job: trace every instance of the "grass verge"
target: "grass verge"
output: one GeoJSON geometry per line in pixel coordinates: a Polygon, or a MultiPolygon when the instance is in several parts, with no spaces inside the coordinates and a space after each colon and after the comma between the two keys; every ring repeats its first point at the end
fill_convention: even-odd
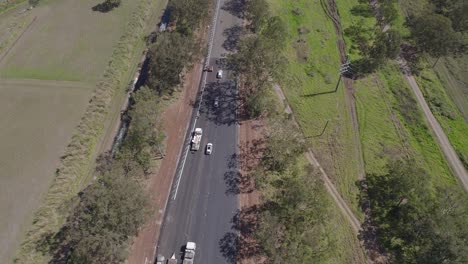
{"type": "Polygon", "coordinates": [[[358,191],[355,185],[357,178],[357,161],[353,144],[353,130],[349,114],[346,107],[345,92],[342,85],[338,83],[340,59],[336,44],[337,39],[332,23],[321,8],[320,1],[294,1],[270,0],[273,13],[280,16],[286,23],[289,35],[286,55],[289,63],[285,71],[283,79],[280,83],[303,131],[323,167],[332,178],[340,193],[350,206],[355,214],[362,218],[356,199],[358,191]],[[298,30],[304,28],[308,30],[298,30]]]}
{"type": "Polygon", "coordinates": [[[27,233],[27,237],[23,243],[15,259],[15,263],[43,263],[48,261],[51,257],[42,254],[37,248],[37,244],[45,234],[58,230],[65,220],[64,212],[67,206],[67,201],[79,191],[84,183],[83,178],[87,176],[91,158],[94,152],[96,144],[103,131],[105,122],[109,112],[109,107],[116,93],[125,90],[127,84],[126,79],[135,57],[140,58],[143,39],[145,35],[147,25],[157,21],[147,22],[154,12],[159,13],[162,9],[162,4],[155,4],[150,0],[142,0],[127,26],[125,31],[113,53],[102,80],[99,82],[85,114],[75,132],[61,159],[61,164],[57,170],[55,177],[41,207],[36,212],[32,226],[27,233]]]}

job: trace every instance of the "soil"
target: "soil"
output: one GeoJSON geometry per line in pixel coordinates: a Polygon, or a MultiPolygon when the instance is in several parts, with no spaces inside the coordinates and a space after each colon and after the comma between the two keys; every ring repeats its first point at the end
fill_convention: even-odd
{"type": "Polygon", "coordinates": [[[149,176],[148,185],[148,191],[151,195],[151,205],[152,213],[147,224],[143,227],[138,236],[134,239],[127,262],[130,264],[135,264],[152,263],[154,260],[159,234],[170,189],[177,165],[184,140],[186,130],[189,123],[193,108],[192,104],[195,100],[199,86],[203,65],[201,61],[193,67],[186,75],[184,82],[184,88],[178,99],[169,106],[163,113],[163,118],[166,136],[166,146],[171,146],[166,149],[165,156],[161,163],[159,170],[149,176]]]}
{"type": "MultiPolygon", "coordinates": [[[[239,205],[240,209],[238,226],[239,236],[239,247],[237,264],[260,264],[265,263],[266,258],[261,255],[260,247],[254,237],[254,233],[258,225],[258,220],[257,216],[260,203],[260,193],[256,190],[254,177],[252,177],[252,173],[258,165],[264,145],[264,121],[262,118],[256,119],[247,119],[244,109],[239,109],[239,117],[242,120],[239,125],[239,156],[240,172],[239,191],[239,205]]],[[[240,105],[244,105],[245,96],[243,96],[245,90],[241,85],[240,90],[241,100],[240,105]]]]}

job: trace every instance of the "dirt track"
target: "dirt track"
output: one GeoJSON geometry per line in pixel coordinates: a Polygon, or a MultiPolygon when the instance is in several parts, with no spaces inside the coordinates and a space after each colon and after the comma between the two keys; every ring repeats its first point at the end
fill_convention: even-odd
{"type": "MultiPolygon", "coordinates": [[[[464,188],[464,189],[468,191],[468,176],[467,172],[440,125],[432,113],[417,83],[414,78],[411,74],[404,74],[405,77],[412,90],[415,95],[417,100],[421,107],[426,118],[427,122],[429,126],[433,132],[437,141],[449,164],[452,169],[453,173],[459,178],[464,188]]],[[[404,73],[408,73],[406,62],[401,58],[399,58],[399,63],[404,73]]]]}

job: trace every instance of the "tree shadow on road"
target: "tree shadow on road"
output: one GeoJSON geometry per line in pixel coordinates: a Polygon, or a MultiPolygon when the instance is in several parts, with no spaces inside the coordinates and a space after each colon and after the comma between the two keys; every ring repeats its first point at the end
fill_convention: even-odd
{"type": "Polygon", "coordinates": [[[239,239],[236,233],[232,232],[228,232],[221,238],[218,244],[219,244],[220,251],[226,260],[228,264],[236,264],[237,258],[237,251],[239,243],[239,239]]]}
{"type": "Polygon", "coordinates": [[[255,179],[254,181],[257,166],[256,166],[262,157],[262,154],[264,150],[264,139],[256,139],[244,144],[241,144],[239,154],[235,153],[228,158],[228,171],[224,175],[224,180],[227,186],[226,195],[235,195],[243,193],[252,193],[255,189],[255,179]],[[238,170],[242,169],[243,174],[238,170]]]}
{"type": "Polygon", "coordinates": [[[232,81],[222,81],[218,82],[213,82],[206,84],[205,91],[200,112],[205,115],[207,119],[213,122],[217,125],[226,125],[228,126],[237,124],[236,109],[237,111],[237,95],[235,87],[235,83],[232,81]],[[214,104],[215,100],[218,100],[218,105],[217,108],[214,104]]]}
{"type": "Polygon", "coordinates": [[[232,220],[232,229],[236,230],[240,235],[239,240],[238,251],[237,255],[238,259],[248,259],[254,257],[261,257],[263,254],[262,248],[255,238],[255,232],[259,229],[258,214],[262,211],[262,206],[256,205],[252,205],[254,206],[246,207],[237,211],[232,220]]]}
{"type": "Polygon", "coordinates": [[[222,45],[223,48],[228,51],[233,52],[237,51],[240,38],[242,34],[243,29],[240,25],[235,25],[235,26],[228,28],[224,30],[223,34],[226,38],[222,45]]]}
{"type": "Polygon", "coordinates": [[[232,15],[242,19],[244,18],[244,14],[245,0],[231,0],[227,2],[220,8],[230,13],[232,15]]]}

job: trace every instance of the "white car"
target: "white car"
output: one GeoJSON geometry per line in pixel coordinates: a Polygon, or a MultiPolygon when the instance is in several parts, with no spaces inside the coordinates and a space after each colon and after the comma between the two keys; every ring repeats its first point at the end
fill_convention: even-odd
{"type": "Polygon", "coordinates": [[[214,107],[217,107],[215,108],[219,107],[219,99],[217,96],[214,101],[214,107]]]}
{"type": "Polygon", "coordinates": [[[213,145],[212,143],[208,143],[206,146],[206,154],[209,155],[212,153],[213,145]]]}
{"type": "Polygon", "coordinates": [[[222,79],[223,77],[223,70],[218,70],[216,77],[219,79],[222,79]]]}
{"type": "Polygon", "coordinates": [[[165,261],[165,257],[161,255],[158,254],[156,262],[156,264],[162,264],[166,263],[165,261]]]}

